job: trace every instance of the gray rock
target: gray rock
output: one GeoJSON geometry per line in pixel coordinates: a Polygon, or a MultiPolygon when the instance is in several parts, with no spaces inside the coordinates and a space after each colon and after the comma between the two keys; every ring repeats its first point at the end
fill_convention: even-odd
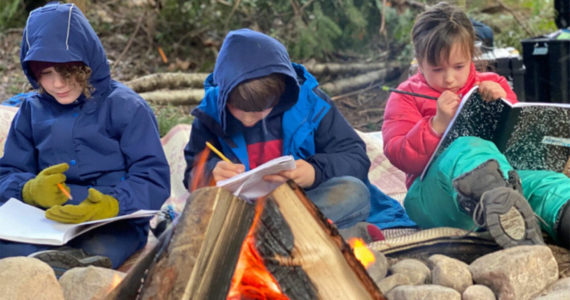
{"type": "Polygon", "coordinates": [[[88,267],[74,268],[65,272],[60,278],[59,281],[64,293],[65,299],[84,300],[106,299],[105,297],[115,286],[119,284],[126,274],[125,273],[105,268],[90,266],[88,267]]]}
{"type": "Polygon", "coordinates": [[[45,263],[35,258],[21,257],[11,257],[0,259],[0,298],[14,300],[36,299],[49,300],[63,300],[64,297],[62,289],[55,276],[53,269],[45,263]]]}
{"type": "Polygon", "coordinates": [[[383,294],[387,293],[392,289],[397,286],[404,285],[413,285],[409,278],[406,274],[400,273],[396,273],[394,274],[389,276],[383,279],[379,282],[377,284],[378,287],[383,294]]]}
{"type": "Polygon", "coordinates": [[[407,258],[409,259],[404,259],[392,265],[389,270],[392,274],[401,273],[407,275],[411,283],[415,285],[422,284],[429,282],[430,278],[430,269],[422,261],[415,259],[411,259],[407,258]]]}
{"type": "Polygon", "coordinates": [[[465,289],[465,290],[462,295],[462,300],[496,300],[496,298],[492,290],[486,286],[482,285],[472,285],[465,289]]]}
{"type": "Polygon", "coordinates": [[[431,268],[431,277],[432,283],[452,288],[461,293],[468,287],[471,286],[473,282],[471,273],[467,264],[459,260],[442,255],[437,254],[431,256],[428,258],[431,268]]]}
{"type": "Polygon", "coordinates": [[[477,259],[469,266],[475,283],[482,284],[487,286],[492,289],[499,299],[506,300],[512,299],[521,300],[530,299],[537,294],[547,286],[558,279],[558,265],[552,254],[551,250],[547,246],[537,245],[531,246],[519,246],[506,249],[485,255],[477,259]]]}
{"type": "Polygon", "coordinates": [[[371,250],[375,257],[375,262],[368,267],[367,271],[374,282],[378,283],[379,282],[386,277],[387,272],[389,264],[388,263],[387,259],[383,253],[379,251],[368,248],[371,250]]]}
{"type": "Polygon", "coordinates": [[[426,299],[435,300],[461,300],[461,294],[453,289],[437,285],[418,285],[416,286],[404,285],[396,287],[389,292],[386,296],[389,300],[422,300],[426,299]]]}
{"type": "Polygon", "coordinates": [[[560,279],[545,289],[540,294],[535,300],[544,300],[565,299],[570,298],[570,277],[560,279]]]}

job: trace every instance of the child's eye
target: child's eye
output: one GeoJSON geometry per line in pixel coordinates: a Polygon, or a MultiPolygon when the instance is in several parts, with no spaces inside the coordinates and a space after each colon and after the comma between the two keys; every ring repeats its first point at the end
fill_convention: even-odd
{"type": "Polygon", "coordinates": [[[455,68],[458,70],[460,70],[464,68],[464,65],[457,65],[455,68]]]}

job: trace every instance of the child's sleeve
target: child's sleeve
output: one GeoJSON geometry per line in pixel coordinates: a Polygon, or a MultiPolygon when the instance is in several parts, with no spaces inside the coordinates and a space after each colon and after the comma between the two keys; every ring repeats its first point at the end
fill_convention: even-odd
{"type": "MultiPolygon", "coordinates": [[[[110,195],[116,198],[119,202],[119,215],[142,209],[159,209],[163,203],[170,195],[170,170],[160,139],[157,122],[153,112],[146,103],[140,103],[134,107],[128,106],[122,107],[129,109],[131,117],[122,129],[119,142],[128,174],[114,188],[110,195]]],[[[114,116],[125,115],[124,110],[116,110],[114,116]]]]}
{"type": "Polygon", "coordinates": [[[347,121],[338,110],[332,101],[328,100],[331,107],[320,123],[315,134],[315,154],[306,159],[315,168],[315,180],[313,186],[314,187],[327,180],[335,177],[344,176],[352,176],[360,179],[365,182],[368,177],[368,171],[370,167],[370,162],[366,152],[366,145],[347,121]]]}
{"type": "Polygon", "coordinates": [[[430,123],[432,118],[435,113],[436,105],[435,101],[422,99],[424,102],[416,102],[415,97],[411,96],[392,93],[386,105],[382,130],[384,145],[384,153],[393,165],[400,169],[407,174],[419,175],[429,160],[430,157],[435,150],[441,136],[433,130],[430,123]],[[424,116],[420,111],[419,106],[426,112],[431,112],[424,116]],[[430,109],[423,106],[433,106],[433,114],[430,109]],[[426,101],[433,101],[433,104],[428,102],[426,101]]]}
{"type": "Polygon", "coordinates": [[[4,155],[0,160],[0,205],[12,197],[18,199],[22,199],[22,189],[24,184],[29,180],[35,177],[37,162],[32,136],[32,129],[30,115],[29,103],[25,100],[13,119],[5,144],[4,155]]]}

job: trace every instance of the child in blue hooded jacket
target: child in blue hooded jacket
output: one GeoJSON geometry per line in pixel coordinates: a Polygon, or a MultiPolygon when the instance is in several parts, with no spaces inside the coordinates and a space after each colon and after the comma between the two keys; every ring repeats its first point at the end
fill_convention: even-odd
{"type": "MultiPolygon", "coordinates": [[[[169,167],[161,145],[156,120],[152,111],[145,101],[129,88],[111,79],[109,65],[101,43],[88,21],[78,8],[72,4],[50,3],[31,12],[27,21],[21,44],[21,65],[32,86],[40,92],[24,100],[12,123],[5,145],[4,155],[0,160],[0,205],[13,197],[29,204],[46,209],[46,218],[65,223],[77,223],[131,213],[140,209],[159,209],[170,193],[170,180],[169,167]],[[69,200],[62,188],[73,197],[69,200]]],[[[64,250],[50,246],[0,241],[0,258],[27,255],[39,258],[64,270],[79,265],[93,257],[103,258],[99,265],[118,267],[131,255],[146,244],[148,232],[148,219],[139,219],[112,223],[93,230],[70,241],[64,250]]]]}
{"type": "Polygon", "coordinates": [[[282,155],[292,155],[296,161],[296,169],[264,177],[267,181],[284,182],[289,178],[304,188],[308,196],[322,212],[340,228],[347,228],[366,220],[382,228],[402,226],[414,226],[397,202],[383,194],[368,182],[369,159],[366,154],[365,144],[341,114],[327,95],[319,89],[317,80],[301,65],[292,63],[284,46],[278,41],[264,34],[247,29],[240,29],[228,33],[222,45],[213,72],[205,81],[205,98],[191,113],[195,116],[185,154],[187,165],[184,180],[185,186],[204,175],[217,181],[229,178],[282,155]],[[226,162],[211,153],[206,162],[206,174],[195,174],[197,157],[204,149],[207,140],[223,152],[233,163],[226,162]]]}

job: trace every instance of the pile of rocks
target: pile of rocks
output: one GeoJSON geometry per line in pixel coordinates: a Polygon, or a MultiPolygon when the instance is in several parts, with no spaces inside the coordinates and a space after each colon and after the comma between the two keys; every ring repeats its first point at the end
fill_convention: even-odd
{"type": "Polygon", "coordinates": [[[450,300],[454,299],[463,300],[511,299],[515,300],[536,299],[544,300],[551,299],[570,299],[570,278],[560,278],[559,266],[549,246],[537,246],[520,246],[493,252],[478,258],[468,265],[460,260],[446,256],[437,254],[431,256],[425,261],[408,258],[397,260],[392,265],[381,253],[375,252],[377,260],[369,272],[387,299],[392,300],[435,299],[450,300]]]}
{"type": "MultiPolygon", "coordinates": [[[[459,300],[514,299],[518,300],[533,299],[570,299],[570,278],[560,278],[559,266],[549,246],[519,246],[494,252],[480,257],[468,265],[460,260],[439,254],[432,255],[426,261],[408,258],[396,260],[392,263],[379,252],[375,252],[377,260],[369,269],[369,273],[388,300],[440,299],[451,300],[455,299],[459,300]]],[[[52,299],[56,300],[67,299],[79,300],[86,299],[103,299],[121,281],[126,273],[97,267],[77,268],[67,271],[57,280],[52,269],[46,264],[34,258],[19,257],[0,259],[0,299],[52,299]]]]}
{"type": "Polygon", "coordinates": [[[21,257],[11,257],[0,260],[0,299],[22,300],[27,299],[60,300],[66,299],[73,300],[91,299],[93,300],[104,299],[110,290],[119,283],[125,275],[125,273],[109,269],[97,267],[75,268],[68,271],[61,276],[58,281],[52,268],[45,263],[35,258],[21,257]]]}

